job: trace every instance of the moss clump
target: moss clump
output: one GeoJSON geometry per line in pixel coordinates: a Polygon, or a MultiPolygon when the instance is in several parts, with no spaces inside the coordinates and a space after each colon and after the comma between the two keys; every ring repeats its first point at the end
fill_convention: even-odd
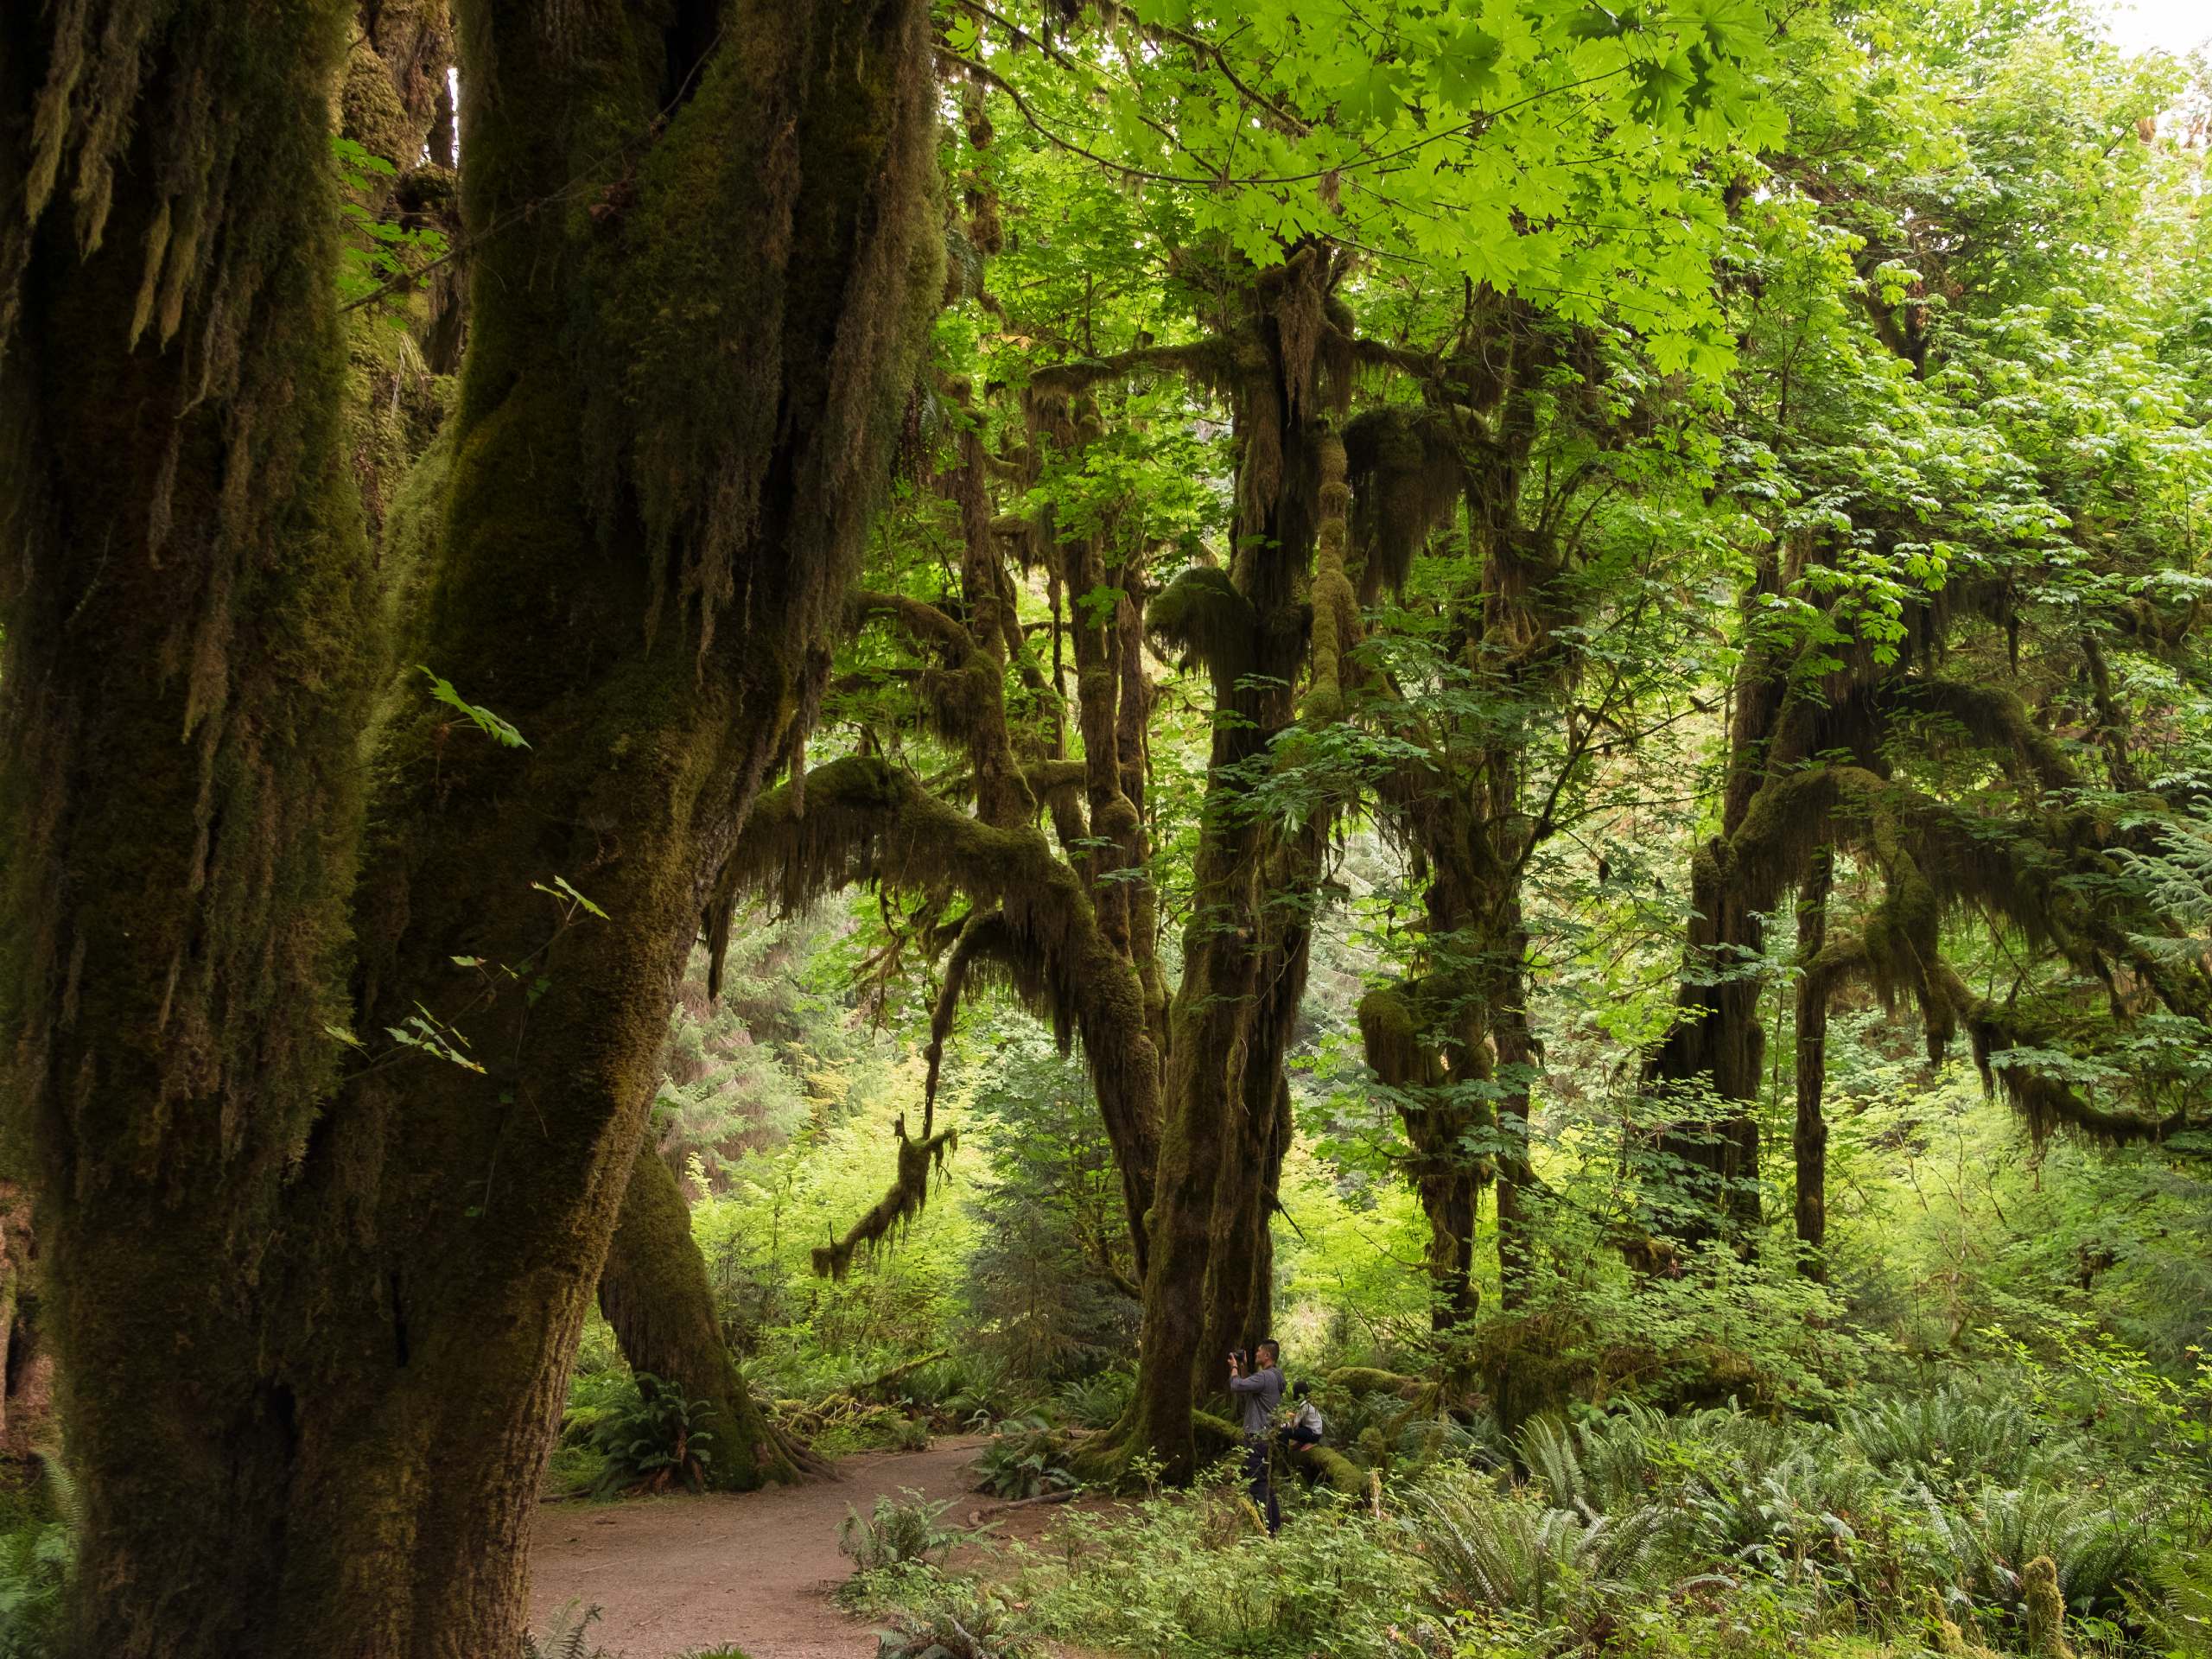
{"type": "Polygon", "coordinates": [[[2074,1651],[2065,1639],[2065,1605],[2054,1560],[2046,1554],[2031,1559],[2022,1571],[2022,1588],[2025,1611],[2027,1650],[2031,1659],[2076,1659],[2074,1651]]]}
{"type": "Polygon", "coordinates": [[[410,168],[421,155],[424,126],[405,105],[385,60],[365,35],[359,39],[349,54],[340,99],[340,130],[371,153],[401,171],[410,168]]]}
{"type": "Polygon", "coordinates": [[[1999,1656],[1985,1645],[1969,1639],[1960,1625],[1947,1617],[1939,1605],[1931,1605],[1929,1609],[1932,1649],[1945,1659],[1999,1659],[1999,1656]]]}
{"type": "Polygon", "coordinates": [[[1362,412],[1346,424],[1344,437],[1353,505],[1351,530],[1362,559],[1358,597],[1370,603],[1385,588],[1394,591],[1402,586],[1420,547],[1459,502],[1466,487],[1466,474],[1451,433],[1435,412],[1413,406],[1395,405],[1362,412]]]}
{"type": "Polygon", "coordinates": [[[1217,567],[1194,565],[1151,599],[1146,609],[1145,626],[1156,638],[1182,652],[1185,663],[1200,663],[1210,671],[1217,684],[1230,685],[1249,672],[1256,647],[1257,617],[1250,603],[1237,589],[1229,573],[1217,567]]]}

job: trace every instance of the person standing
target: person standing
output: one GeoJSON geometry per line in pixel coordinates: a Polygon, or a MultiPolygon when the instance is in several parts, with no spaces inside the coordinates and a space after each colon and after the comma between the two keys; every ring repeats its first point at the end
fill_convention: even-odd
{"type": "Polygon", "coordinates": [[[1280,1510],[1272,1486],[1270,1463],[1271,1422],[1283,1394],[1283,1379],[1279,1366],[1279,1345],[1270,1338],[1259,1343],[1254,1355],[1256,1367],[1246,1375],[1242,1353],[1230,1354],[1230,1390],[1241,1400],[1248,1489],[1255,1505],[1263,1516],[1271,1537],[1280,1529],[1280,1510]]]}

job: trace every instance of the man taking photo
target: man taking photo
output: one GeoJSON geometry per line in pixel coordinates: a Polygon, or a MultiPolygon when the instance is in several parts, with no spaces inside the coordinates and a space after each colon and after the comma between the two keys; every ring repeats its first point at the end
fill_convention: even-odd
{"type": "Polygon", "coordinates": [[[1280,1529],[1280,1510],[1272,1488],[1270,1467],[1270,1436],[1272,1420],[1283,1394],[1283,1380],[1279,1366],[1279,1345],[1269,1338],[1260,1343],[1254,1356],[1257,1364],[1247,1373],[1244,1354],[1234,1351],[1229,1357],[1230,1392],[1241,1398],[1248,1488],[1253,1502],[1262,1515],[1271,1536],[1280,1529]]]}

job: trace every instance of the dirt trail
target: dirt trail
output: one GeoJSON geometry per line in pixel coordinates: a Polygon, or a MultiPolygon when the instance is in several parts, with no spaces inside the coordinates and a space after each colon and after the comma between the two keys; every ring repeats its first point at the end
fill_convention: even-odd
{"type": "MultiPolygon", "coordinates": [[[[661,1498],[596,1509],[570,1503],[540,1506],[532,1546],[533,1626],[541,1630],[556,1610],[574,1600],[603,1609],[592,1637],[623,1659],[666,1659],[694,1649],[734,1643],[753,1659],[867,1659],[877,1646],[865,1624],[845,1615],[828,1597],[850,1569],[836,1548],[836,1529],[849,1505],[866,1512],[876,1496],[912,1487],[931,1498],[961,1497],[968,1491],[967,1467],[982,1440],[963,1437],[940,1440],[925,1452],[864,1454],[841,1462],[837,1478],[752,1493],[661,1498]]],[[[946,1518],[965,1516],[964,1503],[946,1518]]]]}

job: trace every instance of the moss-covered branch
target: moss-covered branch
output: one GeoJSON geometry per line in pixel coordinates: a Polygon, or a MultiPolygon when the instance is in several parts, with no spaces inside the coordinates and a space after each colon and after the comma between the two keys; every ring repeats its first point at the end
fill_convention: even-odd
{"type": "Polygon", "coordinates": [[[956,1128],[910,1139],[903,1114],[896,1122],[897,1156],[895,1181],[879,1201],[841,1236],[811,1249],[811,1263],[817,1274],[842,1281],[857,1248],[874,1249],[894,1236],[895,1230],[920,1214],[926,1206],[932,1173],[941,1173],[946,1158],[958,1147],[956,1128]]]}
{"type": "Polygon", "coordinates": [[[828,893],[868,883],[908,892],[950,887],[995,914],[988,938],[989,958],[1068,1028],[1078,1033],[1118,1166],[1141,1261],[1159,1133],[1159,1068],[1137,973],[1104,938],[1080,876],[1056,855],[1036,826],[993,827],[944,802],[882,756],[853,756],[830,763],[810,774],[803,814],[787,786],[762,796],[743,842],[725,868],[723,892],[732,899],[750,893],[795,909],[828,893]]]}

